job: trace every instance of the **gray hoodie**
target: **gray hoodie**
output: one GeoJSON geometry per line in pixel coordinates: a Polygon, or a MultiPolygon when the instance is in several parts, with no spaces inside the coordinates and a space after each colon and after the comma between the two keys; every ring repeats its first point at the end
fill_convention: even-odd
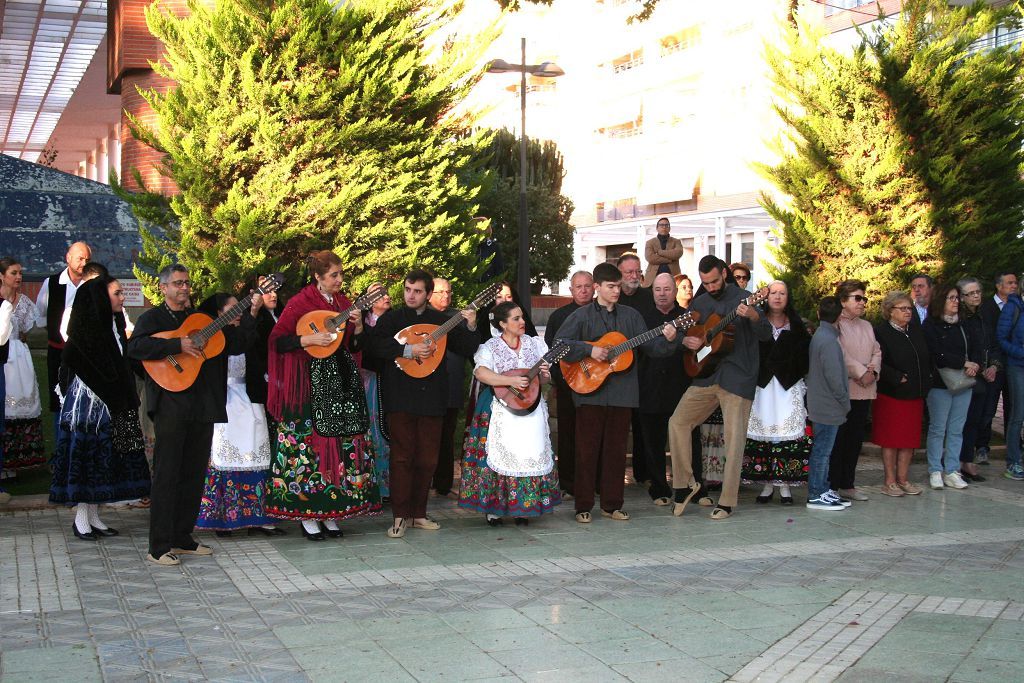
{"type": "Polygon", "coordinates": [[[810,367],[806,378],[808,415],[812,422],[830,425],[843,425],[850,408],[849,390],[847,380],[847,373],[842,348],[838,343],[839,333],[838,329],[833,323],[821,322],[810,343],[809,356],[810,367]]]}

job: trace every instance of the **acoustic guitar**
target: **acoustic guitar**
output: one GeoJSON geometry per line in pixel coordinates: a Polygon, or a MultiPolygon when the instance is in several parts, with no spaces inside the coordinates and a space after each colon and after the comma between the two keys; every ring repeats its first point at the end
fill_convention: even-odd
{"type": "MultiPolygon", "coordinates": [[[[560,369],[565,380],[572,390],[580,394],[589,394],[599,389],[611,374],[628,370],[631,366],[634,358],[632,349],[654,339],[663,333],[664,324],[627,340],[621,332],[610,331],[591,344],[609,349],[606,361],[601,361],[588,357],[576,362],[560,361],[560,369]]],[[[665,324],[670,324],[677,328],[685,331],[695,324],[699,316],[695,313],[688,312],[665,324]]]]}
{"type": "Polygon", "coordinates": [[[493,387],[495,399],[511,413],[518,416],[525,416],[531,414],[538,406],[541,396],[541,389],[539,376],[542,364],[546,362],[550,364],[558,361],[568,353],[571,347],[562,342],[556,342],[554,346],[539,360],[528,369],[520,368],[505,371],[501,374],[505,376],[520,376],[527,377],[529,381],[527,388],[522,390],[510,386],[493,387]]]}
{"type": "MultiPolygon", "coordinates": [[[[684,369],[691,378],[705,378],[713,374],[722,359],[733,350],[735,342],[735,327],[733,323],[737,316],[736,310],[723,317],[712,313],[702,324],[691,327],[686,335],[703,339],[703,345],[695,351],[688,350],[684,357],[684,369]]],[[[770,288],[766,286],[740,302],[750,307],[759,304],[767,298],[770,288]]]]}
{"type": "MultiPolygon", "coordinates": [[[[401,344],[415,344],[427,341],[435,346],[433,354],[423,359],[398,357],[394,360],[398,367],[409,376],[416,378],[424,378],[433,373],[445,357],[446,345],[446,335],[465,319],[458,312],[442,325],[424,324],[411,325],[399,331],[394,338],[401,344]]],[[[493,301],[500,290],[502,283],[494,283],[481,292],[470,304],[467,308],[477,310],[493,301]]]]}
{"type": "Polygon", "coordinates": [[[150,377],[165,390],[178,393],[189,388],[195,381],[205,361],[222,353],[226,345],[222,329],[232,322],[251,306],[253,296],[258,296],[275,291],[284,283],[283,274],[277,273],[261,278],[256,289],[214,320],[204,313],[193,313],[175,330],[155,333],[151,336],[163,339],[174,339],[188,337],[201,349],[201,356],[197,357],[184,353],[174,354],[158,360],[143,360],[143,366],[150,377]]]}
{"type": "Polygon", "coordinates": [[[303,349],[310,355],[317,358],[326,358],[332,355],[338,348],[344,339],[349,315],[356,310],[368,310],[377,301],[387,295],[387,290],[382,287],[368,292],[358,298],[345,310],[340,313],[329,310],[319,310],[309,312],[301,317],[296,325],[296,334],[300,336],[313,333],[328,332],[335,335],[335,339],[328,346],[310,346],[303,349]]]}

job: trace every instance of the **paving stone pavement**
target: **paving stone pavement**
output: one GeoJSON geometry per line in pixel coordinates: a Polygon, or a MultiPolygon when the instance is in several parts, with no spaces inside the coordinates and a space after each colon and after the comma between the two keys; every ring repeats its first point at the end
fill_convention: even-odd
{"type": "MultiPolygon", "coordinates": [[[[73,538],[69,509],[0,513],[0,680],[433,681],[437,680],[568,681],[756,681],[1020,681],[1024,672],[1024,484],[999,478],[1001,462],[982,469],[991,478],[964,491],[932,491],[896,500],[879,495],[879,462],[866,458],[859,476],[871,500],[839,513],[810,511],[798,505],[753,505],[756,488],[745,489],[735,516],[717,523],[695,505],[681,519],[651,504],[644,490],[627,486],[628,523],[601,519],[588,526],[575,524],[570,503],[528,527],[492,527],[445,499],[431,498],[431,515],[443,523],[441,532],[410,531],[401,541],[385,538],[386,519],[345,522],[345,538],[309,544],[292,523],[287,537],[201,537],[216,550],[212,557],[186,557],[177,569],[145,564],[147,511],[105,510],[105,517],[122,535],[90,544],[73,538]]],[[[926,479],[921,464],[911,470],[917,482],[926,479]]]]}

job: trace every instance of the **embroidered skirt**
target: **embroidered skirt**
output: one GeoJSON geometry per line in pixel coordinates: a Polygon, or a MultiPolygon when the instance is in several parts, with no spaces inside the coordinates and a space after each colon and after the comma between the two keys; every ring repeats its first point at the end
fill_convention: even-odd
{"type": "Polygon", "coordinates": [[[209,467],[196,526],[200,529],[219,530],[233,530],[272,524],[273,520],[265,516],[265,494],[267,482],[267,471],[225,471],[209,467]]]}
{"type": "Polygon", "coordinates": [[[498,516],[535,517],[552,512],[561,501],[557,468],[553,468],[546,474],[534,476],[517,477],[498,474],[487,466],[487,441],[493,391],[488,387],[484,387],[477,400],[474,412],[465,436],[459,503],[460,507],[498,516]]]}

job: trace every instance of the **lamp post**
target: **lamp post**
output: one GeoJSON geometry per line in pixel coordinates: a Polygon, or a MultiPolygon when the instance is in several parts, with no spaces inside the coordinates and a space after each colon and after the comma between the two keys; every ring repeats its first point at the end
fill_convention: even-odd
{"type": "Polygon", "coordinates": [[[498,73],[519,72],[521,76],[520,87],[521,120],[520,135],[520,176],[518,230],[517,287],[525,313],[529,315],[531,307],[531,299],[529,253],[529,228],[526,189],[527,177],[526,173],[527,163],[527,140],[525,128],[526,118],[526,77],[527,73],[540,77],[559,77],[565,72],[553,62],[545,62],[535,65],[526,64],[526,40],[524,36],[521,40],[521,64],[511,64],[503,60],[493,60],[487,69],[487,73],[498,73]]]}

